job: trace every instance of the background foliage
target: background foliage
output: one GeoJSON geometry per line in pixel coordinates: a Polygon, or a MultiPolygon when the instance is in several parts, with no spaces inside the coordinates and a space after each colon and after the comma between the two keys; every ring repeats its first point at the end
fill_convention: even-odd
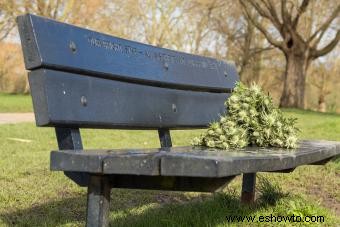
{"type": "MultiPolygon", "coordinates": [[[[294,22],[298,17],[298,25],[294,31],[304,39],[308,39],[315,33],[316,40],[312,44],[321,49],[330,43],[339,41],[339,15],[340,7],[337,0],[305,0],[279,1],[267,0],[235,1],[213,0],[161,0],[76,0],[0,0],[0,45],[1,49],[0,58],[0,92],[15,93],[29,93],[25,71],[23,66],[18,34],[15,24],[15,16],[26,13],[32,13],[129,39],[144,42],[162,47],[234,61],[244,83],[249,84],[253,81],[257,82],[274,97],[274,101],[278,103],[283,93],[286,63],[285,56],[281,50],[275,46],[279,42],[285,42],[285,38],[275,27],[271,18],[265,14],[277,12],[278,21],[294,22]],[[273,4],[273,9],[267,12],[257,10],[273,4]],[[286,8],[285,14],[280,13],[282,5],[286,8]],[[275,39],[274,45],[271,41],[268,37],[275,39]],[[260,31],[259,26],[266,32],[260,31]]],[[[340,111],[338,98],[340,90],[336,88],[339,81],[339,70],[340,66],[339,45],[334,45],[327,54],[312,61],[306,72],[304,98],[304,108],[315,109],[322,111],[340,111]]],[[[295,34],[292,30],[288,35],[295,34]]]]}

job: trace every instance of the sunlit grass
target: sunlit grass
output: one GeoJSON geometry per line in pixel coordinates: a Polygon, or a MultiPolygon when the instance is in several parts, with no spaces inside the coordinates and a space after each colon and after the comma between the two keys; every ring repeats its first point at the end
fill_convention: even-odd
{"type": "Polygon", "coordinates": [[[9,112],[31,112],[33,111],[32,107],[32,103],[31,98],[29,95],[20,95],[16,94],[14,95],[10,94],[6,94],[0,93],[0,113],[9,112]]]}
{"type": "MultiPolygon", "coordinates": [[[[239,203],[240,177],[237,178],[220,194],[168,192],[113,189],[111,195],[110,219],[112,226],[228,226],[225,215],[288,215],[295,212],[312,213],[325,216],[327,226],[333,226],[340,221],[330,203],[336,204],[340,202],[340,193],[338,189],[340,182],[340,164],[339,159],[329,163],[325,166],[305,166],[297,168],[293,173],[285,174],[260,174],[273,183],[273,187],[266,185],[259,189],[266,194],[258,199],[258,203],[252,207],[244,206],[239,203]],[[270,203],[273,195],[279,195],[274,203],[270,203]]],[[[77,186],[69,180],[61,172],[49,172],[49,151],[57,148],[53,128],[38,128],[32,123],[13,124],[0,125],[0,226],[58,226],[62,225],[71,226],[84,226],[86,211],[86,190],[77,186]],[[24,141],[9,139],[10,138],[24,139],[24,141]]],[[[142,148],[159,147],[158,134],[154,131],[94,130],[82,130],[84,148],[142,148]]],[[[340,116],[332,114],[321,114],[307,111],[291,110],[285,110],[285,114],[297,117],[301,131],[301,138],[337,140],[340,133],[340,116]]],[[[176,146],[188,145],[191,138],[200,133],[200,130],[192,131],[172,131],[173,142],[176,146]]],[[[235,227],[240,224],[234,223],[235,227]]]]}

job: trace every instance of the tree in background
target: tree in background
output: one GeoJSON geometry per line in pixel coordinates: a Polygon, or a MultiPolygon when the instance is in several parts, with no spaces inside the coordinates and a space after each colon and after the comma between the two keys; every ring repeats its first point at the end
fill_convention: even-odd
{"type": "Polygon", "coordinates": [[[284,54],[286,61],[286,67],[284,77],[284,86],[282,95],[280,101],[280,106],[285,107],[295,107],[304,108],[304,100],[307,71],[312,61],[329,53],[337,44],[340,38],[340,31],[338,22],[339,20],[340,4],[336,1],[327,1],[327,4],[322,4],[326,2],[319,1],[301,0],[290,1],[284,0],[279,1],[269,0],[239,0],[242,6],[246,17],[265,37],[269,43],[280,50],[284,54]],[[331,29],[335,30],[334,37],[325,44],[325,35],[331,29]],[[258,17],[266,20],[270,27],[266,27],[258,21],[258,17]],[[323,19],[321,23],[314,16],[314,14],[323,19]],[[252,14],[253,9],[256,11],[257,15],[252,14]],[[335,28],[331,27],[335,23],[335,28]]]}
{"type": "MultiPolygon", "coordinates": [[[[316,96],[315,87],[307,86],[306,91],[298,87],[306,82],[306,70],[317,55],[321,56],[332,50],[332,45],[336,45],[339,35],[335,36],[338,24],[336,14],[339,10],[336,1],[328,1],[324,4],[323,0],[317,1],[297,0],[284,1],[264,0],[237,1],[213,0],[114,0],[0,0],[0,41],[2,46],[11,45],[17,45],[10,54],[19,56],[17,62],[21,62],[15,19],[20,14],[31,13],[51,18],[120,37],[176,50],[218,58],[222,60],[231,60],[235,62],[242,82],[249,84],[254,81],[262,86],[266,91],[270,92],[276,102],[290,101],[288,106],[293,106],[302,100],[299,95],[306,96],[307,106],[314,109],[316,96]],[[269,42],[268,37],[283,46],[281,49],[269,42]],[[292,77],[301,72],[304,77],[292,77]],[[275,25],[280,25],[281,30],[276,29],[275,25]],[[280,94],[284,83],[285,91],[280,94]],[[274,25],[276,18],[280,23],[274,25]],[[282,19],[281,14],[287,16],[282,19]],[[284,49],[286,54],[282,55],[284,49]],[[284,4],[285,8],[280,7],[284,4]]],[[[29,88],[24,67],[7,67],[11,62],[4,57],[0,69],[2,73],[0,91],[11,92],[27,92],[29,88]]],[[[335,77],[331,75],[330,80],[334,81],[335,77]]]]}
{"type": "Polygon", "coordinates": [[[16,17],[23,14],[30,13],[51,18],[61,21],[95,28],[103,25],[103,21],[108,19],[98,12],[104,9],[105,5],[103,0],[93,0],[89,1],[83,0],[10,0],[0,0],[0,41],[2,51],[8,48],[9,52],[4,51],[0,57],[0,92],[21,93],[29,93],[29,87],[25,71],[23,66],[23,62],[19,46],[15,47],[16,43],[4,41],[9,35],[9,40],[16,38],[18,34],[16,28],[16,17]],[[91,16],[85,16],[83,15],[93,15],[91,16]]]}
{"type": "Polygon", "coordinates": [[[224,41],[218,46],[222,46],[226,47],[227,51],[223,51],[223,47],[218,49],[222,51],[222,55],[225,54],[224,59],[232,59],[236,64],[242,82],[249,84],[253,82],[260,83],[260,75],[262,64],[263,52],[273,49],[272,47],[265,44],[263,36],[259,34],[254,25],[245,19],[241,8],[237,1],[221,1],[221,7],[215,10],[212,16],[212,28],[222,36],[224,41]]]}
{"type": "Polygon", "coordinates": [[[125,25],[125,37],[150,44],[155,46],[178,49],[178,45],[182,45],[177,41],[180,39],[179,34],[183,32],[183,27],[180,21],[182,18],[182,10],[185,4],[185,1],[177,0],[166,0],[162,1],[152,0],[126,0],[119,3],[121,7],[119,18],[128,18],[128,25],[125,25]]]}
{"type": "Polygon", "coordinates": [[[28,91],[27,81],[24,70],[24,66],[22,57],[20,48],[20,46],[13,44],[4,43],[0,42],[0,50],[1,48],[0,55],[0,91],[9,91],[13,93],[27,93],[28,91]]]}
{"type": "Polygon", "coordinates": [[[335,87],[340,84],[340,78],[336,77],[340,74],[340,57],[335,56],[332,61],[328,61],[327,63],[319,61],[316,61],[316,64],[312,67],[311,74],[308,80],[309,84],[310,84],[316,88],[317,90],[318,111],[323,112],[327,112],[326,97],[331,94],[332,90],[335,87]]]}
{"type": "Polygon", "coordinates": [[[1,34],[0,38],[5,38],[13,29],[16,25],[16,17],[23,14],[30,13],[54,19],[60,21],[88,27],[97,27],[101,26],[103,21],[107,19],[106,15],[105,15],[107,3],[105,0],[52,0],[0,0],[0,35],[1,34]],[[7,26],[1,26],[3,24],[7,26]]]}

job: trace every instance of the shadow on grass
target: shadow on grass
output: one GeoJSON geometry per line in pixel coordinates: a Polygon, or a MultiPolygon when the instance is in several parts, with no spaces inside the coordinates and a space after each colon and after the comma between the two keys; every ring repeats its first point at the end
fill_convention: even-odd
{"type": "Polygon", "coordinates": [[[123,215],[117,218],[111,217],[110,226],[214,226],[222,223],[226,221],[225,218],[226,215],[248,215],[252,213],[252,207],[241,205],[238,198],[234,195],[220,193],[222,194],[216,194],[209,198],[202,201],[196,201],[183,204],[170,204],[162,206],[158,206],[147,209],[140,213],[133,210],[125,210],[123,215]]]}
{"type": "Polygon", "coordinates": [[[330,161],[335,163],[338,164],[340,163],[340,155],[338,155],[336,156],[330,161]]]}
{"type": "Polygon", "coordinates": [[[0,217],[4,223],[5,223],[9,226],[53,226],[76,222],[81,221],[85,219],[86,209],[86,196],[80,196],[68,198],[58,201],[53,201],[34,206],[29,208],[6,213],[1,213],[0,217]]]}
{"type": "MultiPolygon", "coordinates": [[[[270,181],[263,177],[259,179],[259,186],[257,189],[260,195],[255,204],[251,205],[245,205],[240,203],[239,195],[235,192],[223,193],[215,193],[209,198],[205,199],[202,201],[196,201],[179,205],[180,204],[170,204],[163,206],[150,207],[146,209],[141,213],[133,210],[126,210],[117,218],[111,216],[111,226],[214,226],[222,224],[232,224],[227,222],[226,216],[249,216],[254,214],[257,210],[271,206],[275,206],[278,201],[289,195],[288,193],[283,193],[280,187],[275,184],[271,184],[270,181]]],[[[242,223],[233,223],[237,225],[242,223]]]]}
{"type": "MultiPolygon", "coordinates": [[[[159,202],[148,199],[143,200],[144,196],[148,194],[152,196],[175,196],[175,194],[169,193],[151,191],[135,190],[130,190],[129,194],[124,194],[123,190],[114,191],[111,195],[112,200],[110,212],[110,226],[214,226],[220,224],[227,223],[226,216],[234,215],[241,216],[251,215],[258,209],[275,204],[277,201],[286,195],[281,193],[279,188],[267,186],[267,190],[262,191],[260,197],[254,205],[250,206],[241,204],[239,200],[239,196],[235,192],[223,193],[215,193],[208,197],[204,196],[196,198],[195,201],[188,201],[172,202],[168,204],[160,204],[159,202]],[[141,194],[133,197],[131,193],[141,194]]],[[[80,195],[74,197],[68,198],[58,201],[53,201],[14,212],[2,213],[0,216],[4,223],[10,226],[53,226],[69,224],[76,225],[84,225],[86,213],[86,195],[80,195]]],[[[184,193],[175,193],[179,196],[184,193]]]]}

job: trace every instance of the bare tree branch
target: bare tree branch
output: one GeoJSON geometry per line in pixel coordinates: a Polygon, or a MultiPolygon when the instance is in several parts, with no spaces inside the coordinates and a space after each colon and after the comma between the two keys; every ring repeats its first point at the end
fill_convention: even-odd
{"type": "Polygon", "coordinates": [[[297,11],[297,15],[296,16],[293,20],[293,28],[296,29],[300,18],[302,14],[304,14],[305,13],[308,6],[310,2],[310,0],[303,0],[303,1],[297,11]]]}
{"type": "Polygon", "coordinates": [[[4,31],[3,30],[3,34],[0,35],[0,41],[4,40],[10,33],[15,26],[14,22],[11,26],[4,31]]]}
{"type": "Polygon", "coordinates": [[[252,55],[254,55],[267,51],[269,51],[275,49],[271,46],[267,46],[269,47],[258,48],[254,48],[250,49],[252,51],[252,55]]]}
{"type": "Polygon", "coordinates": [[[281,13],[282,19],[284,24],[289,25],[291,21],[290,22],[290,18],[287,8],[286,9],[287,0],[281,0],[281,13]]]}
{"type": "MultiPolygon", "coordinates": [[[[323,33],[328,29],[332,22],[338,15],[340,11],[340,4],[339,4],[336,9],[335,9],[327,20],[321,25],[319,29],[316,30],[313,34],[308,40],[307,42],[309,43],[314,40],[313,39],[317,37],[317,36],[320,32],[323,33]]],[[[312,45],[315,47],[318,43],[316,42],[312,45]]],[[[318,40],[320,41],[322,37],[318,40]]]]}
{"type": "Polygon", "coordinates": [[[272,21],[274,25],[281,34],[282,32],[282,23],[281,23],[276,10],[274,5],[272,1],[269,0],[265,1],[267,0],[262,0],[263,4],[265,5],[272,16],[273,20],[272,21]]]}
{"type": "Polygon", "coordinates": [[[240,3],[243,7],[243,9],[245,13],[246,18],[265,36],[269,43],[278,48],[283,49],[283,43],[277,40],[268,32],[266,28],[263,27],[250,13],[249,9],[245,0],[240,0],[240,3]]]}
{"type": "Polygon", "coordinates": [[[323,56],[329,53],[338,43],[340,39],[340,30],[338,30],[335,37],[325,46],[322,48],[318,50],[314,50],[312,53],[312,58],[315,59],[321,56],[323,56]]]}
{"type": "Polygon", "coordinates": [[[54,10],[52,13],[52,16],[53,18],[57,18],[59,8],[60,2],[60,0],[57,0],[54,10]]]}
{"type": "Polygon", "coordinates": [[[270,14],[270,13],[265,10],[255,1],[249,1],[249,2],[256,10],[260,15],[270,20],[272,20],[272,18],[270,14]]]}

